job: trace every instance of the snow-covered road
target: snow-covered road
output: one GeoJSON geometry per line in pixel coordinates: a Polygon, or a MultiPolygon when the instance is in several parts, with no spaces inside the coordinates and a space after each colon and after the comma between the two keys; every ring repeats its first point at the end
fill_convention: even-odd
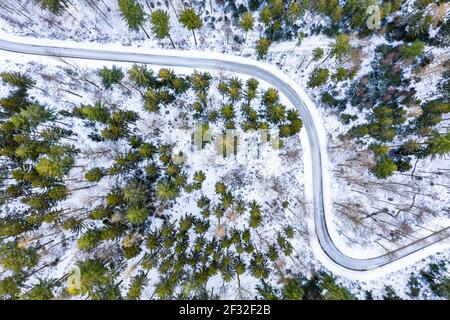
{"type": "Polygon", "coordinates": [[[360,259],[346,255],[338,249],[329,232],[328,226],[332,224],[331,219],[331,196],[329,190],[329,176],[326,133],[317,109],[302,88],[282,72],[269,64],[240,57],[216,53],[135,48],[115,45],[104,46],[100,44],[68,42],[50,40],[14,37],[0,32],[0,50],[26,54],[72,58],[148,64],[173,67],[184,67],[200,69],[219,70],[252,76],[265,81],[279,90],[300,112],[306,132],[303,141],[305,151],[305,191],[307,199],[313,204],[314,214],[314,231],[317,237],[317,245],[312,247],[323,264],[335,272],[344,275],[351,273],[363,273],[389,265],[389,270],[403,266],[405,262],[410,263],[442,248],[438,243],[450,236],[450,227],[387,254],[367,259],[360,259]]]}

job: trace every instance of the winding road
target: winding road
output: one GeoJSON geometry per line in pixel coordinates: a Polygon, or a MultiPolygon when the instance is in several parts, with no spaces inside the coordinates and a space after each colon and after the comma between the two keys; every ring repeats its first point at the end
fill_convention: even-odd
{"type": "Polygon", "coordinates": [[[345,269],[362,272],[379,268],[416,253],[450,236],[450,227],[386,254],[368,259],[358,259],[346,255],[339,250],[332,239],[328,228],[331,206],[330,207],[328,160],[326,142],[326,133],[321,120],[315,107],[302,88],[282,72],[269,64],[244,58],[221,54],[202,52],[133,48],[112,45],[107,47],[95,44],[55,41],[14,37],[0,33],[0,50],[24,54],[58,57],[148,64],[172,67],[185,67],[198,69],[219,70],[256,77],[277,88],[299,111],[302,118],[307,135],[309,154],[305,154],[305,173],[309,172],[311,183],[305,183],[305,189],[312,197],[314,212],[315,233],[321,249],[332,262],[345,269]]]}

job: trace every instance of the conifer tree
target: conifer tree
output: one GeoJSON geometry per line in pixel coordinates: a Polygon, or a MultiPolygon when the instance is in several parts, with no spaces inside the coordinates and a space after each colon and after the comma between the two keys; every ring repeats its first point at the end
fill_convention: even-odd
{"type": "Polygon", "coordinates": [[[160,9],[153,11],[150,16],[150,20],[152,27],[152,31],[154,34],[156,38],[161,39],[168,38],[172,44],[173,48],[175,48],[175,44],[172,39],[170,35],[170,24],[169,19],[170,17],[167,11],[160,9]]]}
{"type": "Polygon", "coordinates": [[[351,49],[350,42],[349,44],[350,37],[346,34],[337,34],[335,38],[334,42],[331,46],[330,51],[326,58],[324,59],[322,63],[323,63],[331,56],[335,56],[338,60],[342,60],[343,57],[348,54],[351,49]]]}
{"type": "Polygon", "coordinates": [[[319,61],[323,56],[324,52],[322,48],[318,47],[313,50],[313,54],[311,59],[305,67],[306,70],[310,64],[314,61],[319,61]]]}
{"type": "Polygon", "coordinates": [[[143,290],[148,281],[146,275],[143,271],[140,271],[137,275],[132,278],[131,283],[128,289],[127,294],[127,299],[132,300],[136,300],[140,298],[143,290]]]}
{"type": "Polygon", "coordinates": [[[4,82],[23,90],[29,89],[35,85],[35,81],[29,76],[26,74],[18,72],[13,71],[11,72],[4,72],[0,73],[0,77],[4,82]]]}
{"type": "Polygon", "coordinates": [[[118,292],[118,288],[115,284],[115,274],[112,273],[104,262],[98,259],[92,259],[88,258],[88,259],[81,261],[77,264],[80,269],[80,273],[81,277],[80,282],[81,287],[79,292],[83,295],[88,295],[92,299],[116,299],[120,298],[120,292],[118,292]]]}
{"type": "Polygon", "coordinates": [[[144,32],[148,38],[150,38],[147,32],[143,27],[145,19],[145,14],[143,10],[141,5],[135,0],[118,0],[118,2],[122,17],[127,23],[130,30],[137,31],[141,28],[144,32]]]}
{"type": "Polygon", "coordinates": [[[328,69],[324,68],[317,68],[315,69],[314,69],[309,78],[308,85],[309,87],[314,88],[320,86],[324,84],[328,81],[329,75],[329,73],[328,69]]]}
{"type": "Polygon", "coordinates": [[[135,82],[137,86],[142,87],[151,87],[156,84],[156,79],[154,76],[152,71],[147,69],[146,65],[137,65],[135,64],[130,68],[129,73],[129,77],[135,82]]]}
{"type": "Polygon", "coordinates": [[[397,165],[395,164],[393,160],[386,156],[382,156],[380,160],[377,163],[374,169],[373,168],[373,173],[379,178],[383,179],[388,177],[394,174],[394,173],[397,169],[397,165]]]}
{"type": "Polygon", "coordinates": [[[13,241],[9,241],[4,243],[0,245],[0,265],[6,270],[10,270],[17,273],[24,272],[36,266],[39,260],[38,256],[37,249],[33,247],[29,247],[25,248],[19,246],[17,242],[13,241]]]}
{"type": "Polygon", "coordinates": [[[156,186],[156,194],[159,199],[163,201],[169,201],[175,199],[178,195],[179,191],[174,183],[167,179],[158,182],[156,186]]]}
{"type": "Polygon", "coordinates": [[[324,299],[329,300],[354,300],[355,298],[348,289],[336,283],[336,279],[332,276],[326,273],[322,272],[318,274],[319,278],[319,287],[322,291],[322,295],[324,299]]]}
{"type": "Polygon", "coordinates": [[[144,208],[146,207],[133,206],[133,207],[128,208],[126,215],[127,218],[130,223],[134,225],[139,225],[145,222],[149,214],[148,209],[144,208]]]}
{"type": "Polygon", "coordinates": [[[203,24],[201,19],[199,15],[192,9],[190,8],[185,8],[181,13],[179,17],[180,23],[187,29],[191,31],[192,31],[194,38],[195,45],[197,45],[197,41],[195,31],[196,30],[201,28],[203,24]]]}
{"type": "Polygon", "coordinates": [[[28,300],[50,300],[54,298],[54,294],[53,291],[57,285],[57,281],[54,279],[44,280],[40,279],[38,283],[34,285],[33,286],[33,287],[20,297],[21,299],[28,300]]]}
{"type": "Polygon", "coordinates": [[[103,86],[107,89],[111,88],[113,84],[118,84],[124,77],[124,75],[121,69],[122,68],[116,67],[118,66],[113,65],[111,69],[105,67],[99,71],[99,76],[101,77],[103,86]]]}
{"type": "Polygon", "coordinates": [[[450,153],[450,132],[446,134],[442,134],[434,133],[431,139],[428,140],[427,143],[426,153],[432,156],[433,158],[437,156],[443,156],[450,153]]]}
{"type": "Polygon", "coordinates": [[[252,30],[254,26],[254,19],[251,13],[247,11],[242,16],[239,24],[241,29],[246,33],[252,30]]]}
{"type": "Polygon", "coordinates": [[[40,5],[41,7],[50,11],[55,14],[59,14],[62,10],[64,7],[64,0],[36,0],[40,5]]]}
{"type": "Polygon", "coordinates": [[[260,38],[258,41],[256,48],[257,52],[258,59],[264,59],[268,52],[271,42],[269,39],[265,38],[260,38]]]}
{"type": "Polygon", "coordinates": [[[414,59],[422,54],[424,49],[425,45],[422,41],[416,40],[416,41],[409,45],[405,45],[401,48],[400,53],[403,58],[408,59],[414,59]]]}
{"type": "Polygon", "coordinates": [[[260,205],[254,200],[250,203],[250,220],[249,224],[252,228],[256,228],[260,225],[262,220],[261,209],[260,205]]]}
{"type": "Polygon", "coordinates": [[[80,250],[81,250],[89,251],[97,247],[99,243],[101,240],[101,231],[97,229],[92,229],[87,231],[83,234],[80,237],[77,241],[77,245],[80,250]]]}

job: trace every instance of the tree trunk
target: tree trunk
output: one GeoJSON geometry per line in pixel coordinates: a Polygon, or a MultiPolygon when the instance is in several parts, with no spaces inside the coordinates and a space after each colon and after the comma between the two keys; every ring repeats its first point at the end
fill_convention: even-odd
{"type": "Polygon", "coordinates": [[[196,37],[195,32],[196,31],[192,30],[193,35],[195,44],[197,47],[197,41],[196,37]]]}
{"type": "Polygon", "coordinates": [[[150,38],[150,36],[149,35],[143,26],[140,26],[140,27],[142,30],[146,35],[149,40],[150,38]]]}
{"type": "Polygon", "coordinates": [[[174,49],[176,49],[175,43],[174,42],[170,35],[168,37],[174,49]]]}

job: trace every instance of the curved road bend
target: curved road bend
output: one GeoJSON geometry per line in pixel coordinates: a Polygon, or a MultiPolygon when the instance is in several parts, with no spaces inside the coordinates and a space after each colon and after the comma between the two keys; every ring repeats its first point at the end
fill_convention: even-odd
{"type": "Polygon", "coordinates": [[[273,67],[263,63],[257,63],[248,59],[229,56],[222,54],[216,56],[203,53],[193,56],[178,54],[168,50],[149,50],[149,53],[138,53],[88,48],[89,44],[84,45],[78,44],[76,48],[57,46],[30,44],[15,40],[2,39],[0,34],[0,50],[26,54],[71,58],[149,64],[164,66],[197,68],[213,70],[217,69],[239,74],[243,74],[261,79],[280,90],[300,112],[309,140],[311,172],[313,180],[312,190],[314,206],[314,217],[315,229],[319,244],[327,256],[338,265],[347,269],[357,271],[368,271],[386,265],[417,252],[450,236],[450,226],[440,231],[387,254],[368,259],[358,259],[347,256],[340,251],[333,242],[328,229],[325,213],[324,186],[329,182],[324,180],[323,173],[327,159],[325,154],[326,146],[320,145],[315,121],[318,121],[312,115],[310,108],[315,108],[311,105],[307,106],[292,81],[286,81],[286,77],[283,73],[273,71],[273,67]]]}

